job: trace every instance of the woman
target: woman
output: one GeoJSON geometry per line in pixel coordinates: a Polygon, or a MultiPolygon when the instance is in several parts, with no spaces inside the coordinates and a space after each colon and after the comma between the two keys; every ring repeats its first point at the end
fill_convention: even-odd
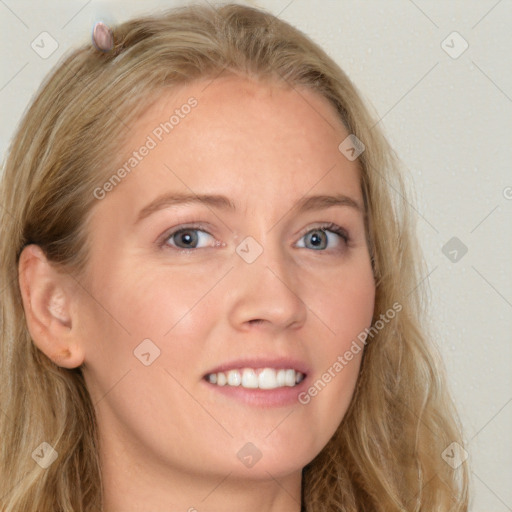
{"type": "Polygon", "coordinates": [[[236,4],[216,8],[188,7],[126,22],[111,31],[97,25],[93,43],[71,53],[45,82],[17,130],[2,176],[2,297],[0,462],[2,511],[274,510],[287,511],[467,511],[468,477],[466,463],[448,464],[445,457],[462,448],[460,429],[437,357],[423,325],[422,266],[398,161],[346,75],[319,47],[296,29],[266,13],[236,4]]]}

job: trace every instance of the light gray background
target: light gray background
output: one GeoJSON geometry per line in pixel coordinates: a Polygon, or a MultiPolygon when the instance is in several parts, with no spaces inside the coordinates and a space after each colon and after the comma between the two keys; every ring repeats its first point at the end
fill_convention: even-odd
{"type": "MultiPolygon", "coordinates": [[[[419,0],[365,1],[268,0],[239,2],[267,9],[310,35],[343,67],[381,121],[381,126],[411,173],[409,179],[417,193],[414,206],[418,220],[418,232],[428,264],[428,280],[432,301],[430,321],[449,373],[450,384],[464,422],[474,489],[472,512],[512,512],[512,448],[510,438],[512,422],[512,280],[511,265],[512,243],[512,136],[512,1],[506,0],[452,2],[419,0]],[[441,249],[454,236],[469,249],[457,262],[450,261],[441,249]],[[459,56],[464,41],[451,35],[455,30],[470,46],[459,56]],[[444,52],[442,41],[452,55],[444,52]]],[[[16,125],[43,77],[70,47],[89,40],[94,21],[119,22],[138,14],[186,3],[182,1],[34,1],[0,0],[1,48],[0,102],[1,106],[0,149],[3,158],[16,125]],[[45,30],[58,42],[57,50],[43,59],[30,47],[45,30]]]]}

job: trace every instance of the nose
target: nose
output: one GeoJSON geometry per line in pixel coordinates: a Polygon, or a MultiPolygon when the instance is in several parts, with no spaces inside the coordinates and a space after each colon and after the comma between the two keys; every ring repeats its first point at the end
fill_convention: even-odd
{"type": "Polygon", "coordinates": [[[235,260],[235,267],[231,273],[232,291],[229,295],[230,299],[229,306],[231,324],[238,330],[246,330],[254,327],[281,330],[288,328],[298,329],[304,324],[307,314],[307,307],[301,295],[304,291],[294,269],[294,265],[282,250],[268,247],[258,247],[253,240],[252,245],[239,247],[235,260]],[[251,258],[246,258],[243,252],[244,248],[257,253],[263,249],[261,253],[251,263],[251,258]]]}

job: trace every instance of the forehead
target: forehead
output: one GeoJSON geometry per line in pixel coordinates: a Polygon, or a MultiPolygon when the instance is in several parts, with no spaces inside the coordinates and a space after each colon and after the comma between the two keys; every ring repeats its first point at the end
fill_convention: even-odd
{"type": "MultiPolygon", "coordinates": [[[[155,99],[153,104],[138,120],[134,132],[146,132],[154,126],[155,121],[170,121],[173,113],[177,113],[182,121],[184,117],[189,119],[186,124],[204,128],[217,128],[211,135],[219,136],[225,131],[232,137],[236,128],[243,126],[245,131],[237,133],[241,137],[257,132],[261,135],[267,134],[275,139],[276,143],[283,143],[285,138],[289,139],[293,136],[299,136],[304,144],[309,140],[318,142],[325,139],[326,135],[339,137],[348,133],[333,105],[321,94],[306,87],[290,86],[285,82],[267,79],[264,81],[238,76],[229,75],[222,78],[200,80],[169,90],[163,90],[155,99]],[[286,132],[271,132],[270,129],[286,126],[286,132]],[[197,100],[197,106],[191,109],[187,107],[187,102],[197,100]],[[184,116],[181,109],[186,111],[184,116]]],[[[173,128],[173,136],[179,139],[179,130],[173,128]]],[[[201,139],[203,134],[199,131],[195,135],[201,139]]],[[[181,122],[175,117],[172,124],[181,122]]]]}
{"type": "Polygon", "coordinates": [[[260,82],[241,77],[230,76],[219,79],[198,81],[169,90],[163,90],[153,103],[133,125],[128,137],[124,141],[119,165],[126,163],[135,152],[145,146],[150,148],[127,175],[109,196],[121,200],[121,189],[125,200],[136,205],[166,191],[178,191],[190,193],[228,195],[236,202],[244,203],[264,199],[270,203],[283,202],[290,198],[299,198],[308,192],[320,194],[330,192],[350,194],[357,200],[360,196],[358,163],[346,159],[337,147],[349,135],[333,106],[321,94],[305,88],[295,89],[277,82],[260,82]]]}

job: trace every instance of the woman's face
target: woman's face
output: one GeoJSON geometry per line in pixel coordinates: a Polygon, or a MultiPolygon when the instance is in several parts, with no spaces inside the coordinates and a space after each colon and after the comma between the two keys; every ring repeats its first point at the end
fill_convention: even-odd
{"type": "Polygon", "coordinates": [[[353,395],[362,354],[361,350],[337,372],[332,370],[373,318],[375,288],[364,228],[363,203],[356,161],[348,160],[337,147],[349,135],[326,100],[309,90],[294,90],[233,77],[197,82],[163,94],[131,129],[119,158],[116,186],[104,186],[90,218],[91,254],[81,309],[85,352],[84,375],[97,411],[104,458],[120,470],[139,471],[145,475],[218,475],[256,479],[296,474],[320,452],[338,427],[353,395]],[[321,378],[316,394],[307,391],[321,378]],[[330,382],[321,376],[331,368],[330,382]],[[192,198],[183,203],[178,197],[182,195],[192,198]],[[334,199],[311,199],[323,195],[334,199]]]}

